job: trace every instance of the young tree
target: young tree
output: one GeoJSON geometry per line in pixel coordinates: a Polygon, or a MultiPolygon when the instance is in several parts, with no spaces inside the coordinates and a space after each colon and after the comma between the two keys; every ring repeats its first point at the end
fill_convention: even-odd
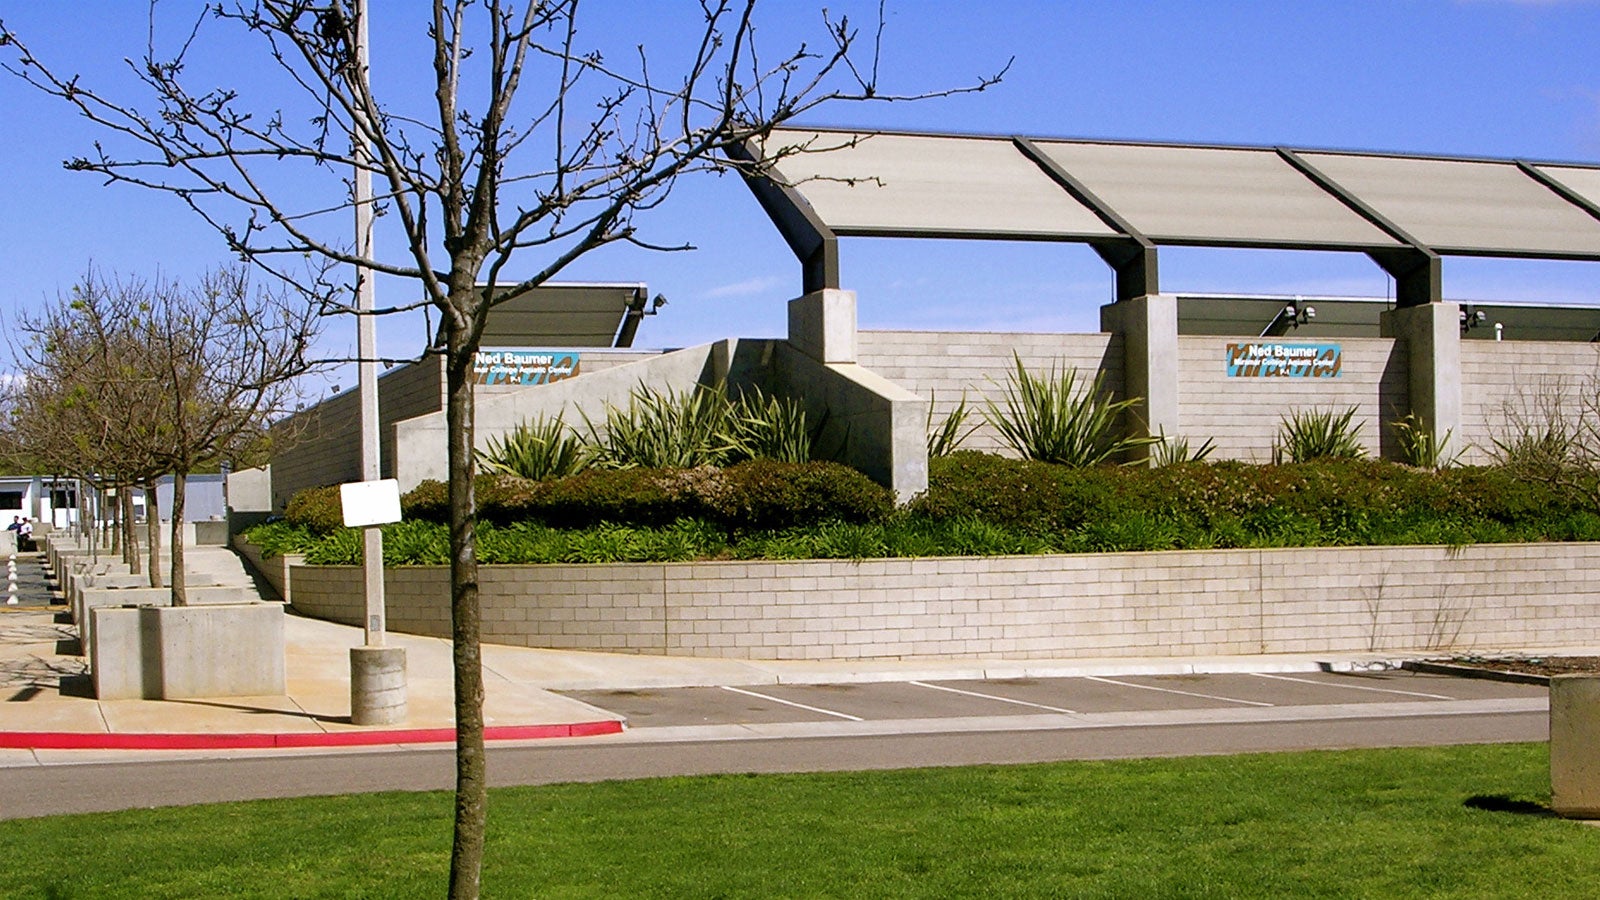
{"type": "MultiPolygon", "coordinates": [[[[69,162],[69,167],[174,194],[217,228],[235,253],[282,275],[281,261],[306,253],[416,282],[423,300],[379,310],[386,313],[424,305],[439,321],[428,350],[445,356],[452,624],[457,731],[457,797],[450,891],[452,897],[477,896],[486,800],[474,496],[473,361],[490,308],[542,285],[583,255],[615,242],[654,246],[639,233],[636,217],[665,201],[679,177],[695,171],[730,170],[756,175],[784,157],[825,147],[765,145],[753,160],[744,148],[770,137],[773,127],[835,102],[904,100],[956,93],[889,94],[876,83],[884,10],[865,40],[847,20],[819,14],[820,40],[769,56],[757,51],[756,0],[702,0],[684,5],[695,26],[665,78],[642,43],[621,63],[584,44],[577,0],[433,0],[424,28],[430,76],[425,105],[402,88],[381,89],[371,77],[364,52],[366,19],[361,0],[259,0],[213,6],[213,17],[260,39],[259,65],[234,57],[255,89],[274,71],[295,105],[247,100],[239,87],[190,91],[184,57],[202,36],[187,30],[176,54],[147,53],[132,69],[158,108],[152,115],[50,69],[1,24],[0,43],[12,45],[7,68],[109,130],[117,145],[69,162]],[[353,170],[367,170],[378,183],[381,218],[406,247],[400,256],[359,257],[344,238],[353,170]],[[339,173],[338,193],[298,194],[288,186],[333,172],[339,173]]],[[[981,90],[999,79],[995,75],[958,90],[981,90]]],[[[349,303],[325,302],[326,309],[352,311],[349,303]]],[[[301,282],[319,297],[328,285],[301,282]]]]}
{"type": "MultiPolygon", "coordinates": [[[[36,375],[26,381],[12,427],[33,453],[85,474],[116,472],[118,486],[151,485],[160,475],[174,475],[169,581],[175,606],[187,605],[182,534],[186,477],[200,467],[248,452],[263,440],[270,420],[286,412],[295,396],[292,381],[312,369],[306,350],[319,331],[315,311],[286,295],[255,289],[243,267],[212,271],[190,288],[176,282],[103,279],[91,271],[71,294],[37,315],[19,317],[17,329],[27,340],[16,352],[36,375]]],[[[131,492],[121,493],[124,545],[132,546],[131,492]]],[[[149,540],[152,585],[159,586],[158,540],[149,540]]],[[[150,489],[147,513],[153,523],[160,516],[150,489]]]]}

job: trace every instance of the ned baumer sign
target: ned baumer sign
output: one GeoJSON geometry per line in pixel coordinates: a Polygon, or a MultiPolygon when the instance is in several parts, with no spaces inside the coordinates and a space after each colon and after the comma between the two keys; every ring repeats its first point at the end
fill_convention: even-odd
{"type": "Polygon", "coordinates": [[[1226,350],[1227,376],[1232,377],[1276,377],[1331,378],[1341,376],[1342,352],[1340,344],[1289,344],[1272,342],[1228,343],[1226,350]]]}
{"type": "Polygon", "coordinates": [[[571,351],[532,350],[491,348],[477,352],[473,369],[476,385],[539,385],[566,379],[579,374],[579,353],[571,351]]]}

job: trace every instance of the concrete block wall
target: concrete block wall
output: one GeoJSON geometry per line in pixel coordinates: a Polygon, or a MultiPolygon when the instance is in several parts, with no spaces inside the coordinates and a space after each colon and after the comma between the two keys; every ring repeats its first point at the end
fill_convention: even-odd
{"type": "Polygon", "coordinates": [[[1352,406],[1357,408],[1356,420],[1363,423],[1360,436],[1369,454],[1378,457],[1390,442],[1386,426],[1409,408],[1407,357],[1405,343],[1385,338],[1341,338],[1342,364],[1338,378],[1251,378],[1226,376],[1225,352],[1228,344],[1261,340],[1253,337],[1179,336],[1179,431],[1194,448],[1209,438],[1216,442],[1212,459],[1237,459],[1258,462],[1269,462],[1281,420],[1295,410],[1343,410],[1352,406]]]}
{"type": "Polygon", "coordinates": [[[1502,342],[1470,340],[1461,342],[1462,435],[1452,438],[1451,447],[1467,451],[1462,461],[1473,465],[1492,461],[1495,439],[1507,436],[1510,410],[1540,422],[1542,407],[1553,401],[1569,415],[1578,414],[1580,394],[1600,390],[1600,350],[1594,344],[1567,342],[1502,342]]]}
{"type": "MultiPolygon", "coordinates": [[[[513,645],[749,659],[830,659],[944,657],[1094,658],[1302,652],[1486,650],[1585,646],[1600,640],[1600,544],[1527,544],[1448,547],[1309,548],[898,560],[523,566],[482,567],[483,640],[513,645]]],[[[390,628],[444,637],[449,629],[447,568],[418,566],[386,572],[390,628]]],[[[358,567],[295,567],[293,604],[303,613],[356,625],[362,616],[358,567]]]]}
{"type": "MultiPolygon", "coordinates": [[[[352,388],[295,415],[274,429],[288,445],[272,457],[271,486],[273,508],[280,510],[295,493],[303,489],[360,480],[359,392],[352,388]]],[[[430,358],[389,370],[379,377],[380,452],[384,476],[391,477],[396,469],[394,423],[443,408],[444,384],[442,358],[430,358]]]]}
{"type": "Polygon", "coordinates": [[[1053,365],[1077,367],[1081,379],[1091,380],[1097,371],[1106,371],[1106,388],[1117,394],[1123,390],[1120,340],[1111,334],[963,333],[906,331],[861,331],[858,336],[858,362],[865,369],[933,403],[933,421],[936,428],[965,396],[970,414],[967,422],[981,426],[963,445],[963,449],[998,451],[1004,448],[995,432],[984,421],[982,412],[986,398],[1000,402],[1017,354],[1029,370],[1043,373],[1053,365]]]}
{"type": "MultiPolygon", "coordinates": [[[[562,414],[569,425],[582,428],[581,410],[593,418],[601,417],[606,404],[626,405],[631,392],[642,383],[658,390],[686,391],[701,383],[711,383],[726,373],[725,367],[718,371],[717,360],[725,361],[735,341],[724,341],[665,353],[643,355],[639,358],[622,357],[616,365],[592,367],[584,360],[585,373],[579,377],[537,387],[494,391],[477,397],[475,407],[475,446],[485,450],[489,440],[532,418],[562,414]]],[[[397,451],[393,472],[404,492],[426,479],[446,479],[446,417],[442,403],[429,412],[408,418],[393,428],[397,451]]]]}

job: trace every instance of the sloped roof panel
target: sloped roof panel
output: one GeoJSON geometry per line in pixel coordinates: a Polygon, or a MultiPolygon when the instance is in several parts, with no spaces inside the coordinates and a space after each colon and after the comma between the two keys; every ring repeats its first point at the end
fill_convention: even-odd
{"type": "Polygon", "coordinates": [[[1537,169],[1556,180],[1570,190],[1586,199],[1592,205],[1600,208],[1600,167],[1561,166],[1555,165],[1536,165],[1537,169]]]}
{"type": "Polygon", "coordinates": [[[782,181],[795,187],[824,222],[840,235],[914,233],[1087,239],[1116,236],[1116,232],[1064,190],[1007,139],[795,131],[776,131],[766,145],[768,158],[787,148],[806,148],[780,160],[775,168],[782,181]]]}
{"type": "Polygon", "coordinates": [[[1514,163],[1315,152],[1302,153],[1301,157],[1422,243],[1441,252],[1542,257],[1600,256],[1600,222],[1519,169],[1514,163]]]}
{"type": "Polygon", "coordinates": [[[1400,243],[1303,175],[1272,150],[1052,141],[1037,144],[1060,166],[1147,237],[1156,242],[1273,246],[1394,247],[1400,243]]]}

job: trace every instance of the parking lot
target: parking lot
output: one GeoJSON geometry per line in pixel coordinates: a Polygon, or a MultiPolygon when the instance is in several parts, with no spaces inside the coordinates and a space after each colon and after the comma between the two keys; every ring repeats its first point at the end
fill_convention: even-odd
{"type": "Polygon", "coordinates": [[[564,692],[569,696],[626,717],[629,728],[770,724],[839,721],[862,722],[1029,715],[1091,715],[1107,713],[1287,707],[1320,707],[1359,704],[1429,703],[1509,699],[1543,699],[1546,687],[1390,670],[1378,672],[1249,673],[890,682],[804,685],[790,684],[564,692]]]}

